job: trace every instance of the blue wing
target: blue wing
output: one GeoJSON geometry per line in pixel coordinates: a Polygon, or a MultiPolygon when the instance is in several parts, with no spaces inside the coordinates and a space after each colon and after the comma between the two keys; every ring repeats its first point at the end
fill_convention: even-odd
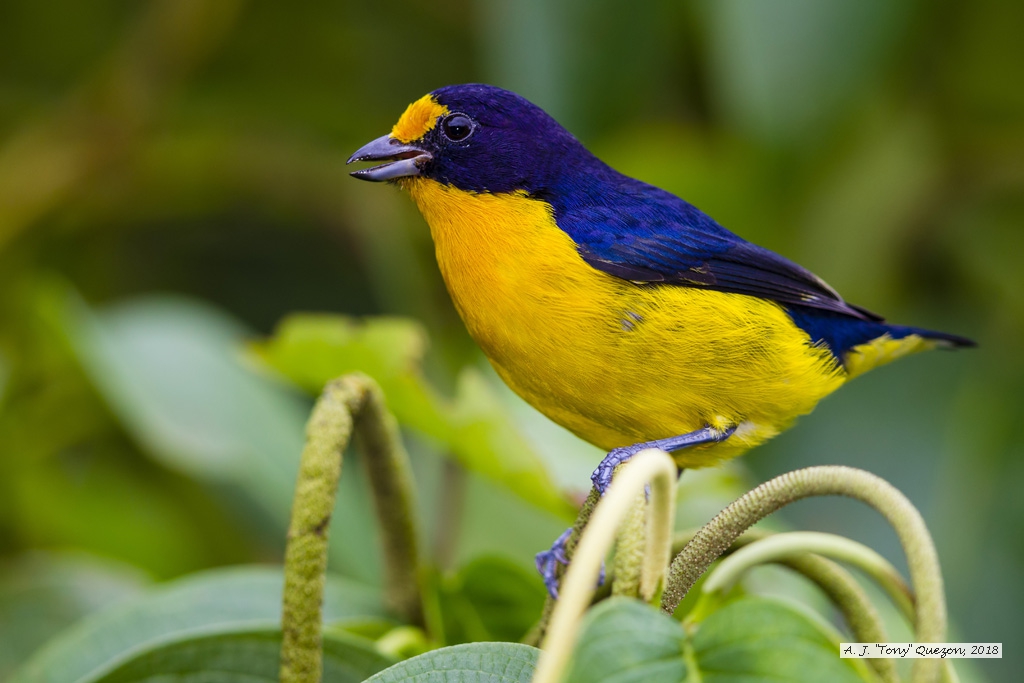
{"type": "Polygon", "coordinates": [[[808,270],[767,249],[743,240],[685,201],[665,191],[621,175],[615,184],[604,182],[585,191],[561,192],[551,197],[557,224],[572,237],[582,258],[594,268],[623,279],[639,283],[665,283],[754,296],[775,301],[784,307],[796,324],[807,332],[813,342],[826,344],[840,361],[847,350],[888,333],[894,340],[915,334],[953,346],[972,346],[973,341],[955,335],[886,323],[882,317],[845,301],[833,288],[808,270]]]}
{"type": "Polygon", "coordinates": [[[572,205],[562,202],[555,204],[557,224],[573,238],[583,259],[595,268],[630,281],[675,284],[760,297],[788,306],[797,306],[837,313],[859,320],[882,321],[882,317],[844,301],[835,290],[808,270],[764,248],[746,241],[722,227],[695,207],[668,192],[622,176],[623,181],[599,193],[569,193],[584,200],[572,205]]]}

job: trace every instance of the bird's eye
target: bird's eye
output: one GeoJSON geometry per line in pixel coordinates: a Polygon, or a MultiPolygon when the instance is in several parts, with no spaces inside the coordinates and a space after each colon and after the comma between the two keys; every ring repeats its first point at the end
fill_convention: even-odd
{"type": "Polygon", "coordinates": [[[449,140],[456,141],[460,141],[464,140],[470,136],[474,129],[474,123],[467,115],[457,113],[448,116],[442,121],[441,128],[444,134],[449,140]]]}

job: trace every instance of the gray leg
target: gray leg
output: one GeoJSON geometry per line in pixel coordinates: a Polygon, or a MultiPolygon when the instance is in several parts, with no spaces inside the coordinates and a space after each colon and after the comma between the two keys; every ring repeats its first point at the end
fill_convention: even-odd
{"type": "Polygon", "coordinates": [[[614,471],[617,466],[627,461],[640,451],[650,448],[657,448],[668,452],[672,452],[684,448],[714,442],[721,442],[733,434],[736,426],[723,430],[708,426],[701,429],[681,435],[653,441],[635,444],[615,449],[608,453],[596,469],[591,478],[594,485],[602,495],[611,482],[614,471]]]}
{"type": "MultiPolygon", "coordinates": [[[[610,484],[615,468],[628,460],[637,453],[648,448],[656,448],[669,452],[696,445],[723,441],[734,433],[735,427],[722,430],[708,426],[699,430],[674,437],[636,444],[611,451],[602,461],[591,477],[594,485],[602,495],[610,484]]],[[[550,549],[537,554],[535,560],[536,566],[543,579],[550,595],[554,598],[558,598],[558,579],[556,575],[558,565],[567,565],[568,561],[565,552],[565,545],[572,530],[571,527],[560,535],[550,549]]]]}

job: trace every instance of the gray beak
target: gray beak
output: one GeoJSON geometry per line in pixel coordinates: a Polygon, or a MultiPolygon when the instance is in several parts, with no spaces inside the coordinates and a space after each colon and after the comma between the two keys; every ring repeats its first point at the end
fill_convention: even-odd
{"type": "Polygon", "coordinates": [[[347,164],[363,161],[390,161],[388,163],[352,172],[351,176],[364,180],[378,182],[403,177],[418,176],[425,164],[432,160],[432,155],[428,152],[412,145],[404,144],[386,135],[367,144],[358,150],[348,159],[347,164]]]}

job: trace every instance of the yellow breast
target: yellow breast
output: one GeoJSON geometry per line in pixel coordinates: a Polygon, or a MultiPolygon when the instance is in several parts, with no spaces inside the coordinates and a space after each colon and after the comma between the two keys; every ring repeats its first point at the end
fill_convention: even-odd
{"type": "Polygon", "coordinates": [[[606,449],[684,433],[706,426],[739,426],[735,435],[722,443],[677,454],[682,467],[702,466],[735,455],[775,434],[844,382],[846,375],[826,350],[815,347],[778,304],[753,297],[671,285],[630,283],[597,270],[582,261],[571,238],[556,225],[550,205],[521,194],[498,195],[468,193],[420,177],[403,181],[430,226],[442,275],[467,328],[504,380],[530,404],[586,440],[606,449]]]}

